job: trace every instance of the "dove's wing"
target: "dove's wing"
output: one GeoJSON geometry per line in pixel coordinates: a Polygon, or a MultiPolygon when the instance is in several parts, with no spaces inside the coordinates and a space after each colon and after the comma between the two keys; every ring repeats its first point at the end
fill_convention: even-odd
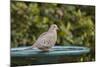
{"type": "Polygon", "coordinates": [[[39,36],[39,38],[47,34],[47,32],[45,32],[43,33],[39,36]]]}
{"type": "Polygon", "coordinates": [[[43,33],[39,36],[37,40],[32,46],[32,47],[36,47],[38,42],[40,38],[46,34],[48,32],[45,32],[43,33]]]}
{"type": "Polygon", "coordinates": [[[54,38],[55,40],[54,36],[56,35],[52,34],[52,31],[51,33],[49,32],[50,33],[46,32],[40,35],[40,36],[34,44],[34,46],[41,49],[44,48],[51,48],[55,43],[55,41],[54,38]]]}

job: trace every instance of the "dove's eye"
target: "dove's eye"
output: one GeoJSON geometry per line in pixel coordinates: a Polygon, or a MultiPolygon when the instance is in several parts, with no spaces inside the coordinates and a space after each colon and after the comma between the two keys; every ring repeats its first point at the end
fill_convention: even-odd
{"type": "Polygon", "coordinates": [[[55,25],[54,28],[57,28],[55,25]]]}

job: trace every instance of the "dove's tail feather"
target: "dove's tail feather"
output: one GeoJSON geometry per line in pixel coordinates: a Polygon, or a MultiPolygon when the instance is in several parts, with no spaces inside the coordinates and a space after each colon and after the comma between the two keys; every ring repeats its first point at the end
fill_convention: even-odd
{"type": "Polygon", "coordinates": [[[25,50],[33,49],[33,47],[31,46],[24,49],[25,50]]]}
{"type": "Polygon", "coordinates": [[[36,44],[34,44],[30,47],[35,48],[36,48],[36,44]]]}
{"type": "Polygon", "coordinates": [[[35,48],[37,47],[33,45],[32,46],[22,49],[24,50],[30,50],[35,48]]]}
{"type": "Polygon", "coordinates": [[[20,48],[19,49],[15,48],[13,50],[13,48],[10,50],[15,51],[19,51],[26,50],[30,50],[34,48],[31,46],[30,47],[20,48]]]}

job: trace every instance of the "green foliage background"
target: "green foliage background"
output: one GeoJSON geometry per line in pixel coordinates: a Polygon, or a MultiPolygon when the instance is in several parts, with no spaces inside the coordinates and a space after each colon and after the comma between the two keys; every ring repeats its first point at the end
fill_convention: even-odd
{"type": "MultiPolygon", "coordinates": [[[[64,4],[46,3],[40,3],[24,2],[12,1],[11,4],[11,47],[28,46],[32,45],[36,40],[40,34],[48,30],[49,26],[52,24],[57,24],[59,28],[58,33],[58,37],[56,45],[72,45],[85,46],[91,48],[92,52],[93,55],[90,55],[88,58],[92,56],[92,59],[94,59],[95,47],[95,6],[81,5],[72,5],[64,4]]],[[[80,60],[81,61],[83,58],[80,59],[80,60]]]]}

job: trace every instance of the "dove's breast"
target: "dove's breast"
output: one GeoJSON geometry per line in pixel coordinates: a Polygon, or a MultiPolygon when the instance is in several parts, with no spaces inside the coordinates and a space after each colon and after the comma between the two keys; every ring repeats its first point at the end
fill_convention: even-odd
{"type": "Polygon", "coordinates": [[[46,37],[51,41],[51,45],[54,45],[55,44],[57,39],[57,35],[56,31],[52,31],[54,32],[50,32],[50,34],[46,37]]]}

